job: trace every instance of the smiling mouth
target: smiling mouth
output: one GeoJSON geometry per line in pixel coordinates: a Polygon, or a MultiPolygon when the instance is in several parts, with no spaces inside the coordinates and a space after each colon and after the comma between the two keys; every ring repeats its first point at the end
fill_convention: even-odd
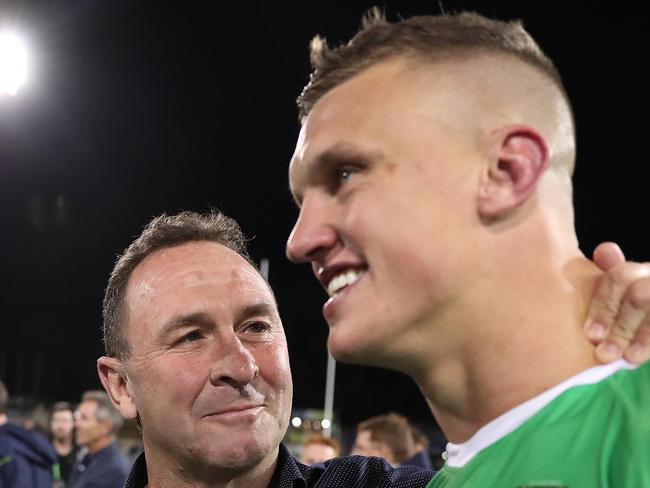
{"type": "Polygon", "coordinates": [[[203,416],[202,418],[229,421],[233,421],[255,417],[261,412],[265,405],[245,405],[247,406],[234,407],[209,413],[203,416]]]}
{"type": "Polygon", "coordinates": [[[336,274],[332,277],[327,286],[327,291],[329,296],[332,297],[339,293],[347,287],[355,283],[365,274],[365,270],[357,270],[349,269],[336,274]]]}
{"type": "Polygon", "coordinates": [[[239,406],[225,409],[207,414],[205,417],[234,417],[240,415],[248,415],[256,413],[263,408],[263,405],[247,405],[245,406],[239,406]]]}

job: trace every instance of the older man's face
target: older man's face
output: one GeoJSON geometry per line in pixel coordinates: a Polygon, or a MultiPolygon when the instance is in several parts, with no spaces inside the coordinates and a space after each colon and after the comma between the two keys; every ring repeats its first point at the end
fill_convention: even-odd
{"type": "Polygon", "coordinates": [[[149,455],[185,466],[202,466],[208,468],[243,468],[274,459],[288,424],[292,395],[292,385],[285,336],[274,299],[265,281],[241,256],[221,245],[209,242],[194,242],[152,253],[135,269],[130,279],[127,292],[128,325],[127,337],[132,357],[126,362],[127,384],[141,420],[144,440],[149,455]]]}

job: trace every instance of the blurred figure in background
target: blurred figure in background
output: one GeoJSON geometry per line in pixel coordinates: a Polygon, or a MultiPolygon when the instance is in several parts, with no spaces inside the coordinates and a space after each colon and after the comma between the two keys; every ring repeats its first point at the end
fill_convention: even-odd
{"type": "Polygon", "coordinates": [[[56,464],[56,454],[46,438],[35,432],[29,431],[17,425],[10,423],[7,414],[9,396],[4,383],[0,379],[0,488],[51,488],[55,480],[53,474],[54,470],[58,471],[56,464]]]}
{"type": "Polygon", "coordinates": [[[319,434],[315,434],[310,436],[304,444],[301,455],[300,460],[301,463],[309,465],[323,462],[341,455],[341,447],[338,441],[332,438],[327,438],[319,434]]]}
{"type": "Polygon", "coordinates": [[[76,488],[121,488],[126,480],[130,467],[127,460],[119,450],[115,442],[115,436],[124,422],[104,391],[86,391],[82,397],[82,401],[74,415],[76,432],[76,441],[78,445],[87,449],[87,454],[74,466],[70,486],[76,488]]]}
{"type": "Polygon", "coordinates": [[[407,460],[404,460],[402,464],[416,466],[429,470],[433,470],[433,467],[429,451],[429,440],[425,434],[414,425],[410,424],[413,443],[413,449],[407,460]]]}
{"type": "Polygon", "coordinates": [[[410,424],[404,416],[392,412],[387,414],[372,417],[358,424],[356,438],[350,455],[377,456],[386,459],[391,465],[396,466],[400,465],[411,455],[414,446],[412,432],[410,424]]]}
{"type": "Polygon", "coordinates": [[[60,478],[62,482],[57,486],[65,486],[69,479],[76,460],[77,449],[74,440],[74,420],[73,416],[74,408],[69,402],[57,402],[52,407],[50,411],[49,426],[49,432],[52,445],[56,453],[60,470],[60,478]]]}

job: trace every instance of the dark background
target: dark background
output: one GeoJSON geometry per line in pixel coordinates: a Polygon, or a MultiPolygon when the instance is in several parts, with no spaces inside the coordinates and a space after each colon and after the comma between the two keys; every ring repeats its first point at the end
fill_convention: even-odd
{"type": "MultiPolygon", "coordinates": [[[[307,42],[318,32],[335,44],[346,40],[357,30],[361,14],[374,2],[144,2],[113,0],[4,1],[0,1],[0,24],[17,28],[28,42],[33,61],[30,80],[17,97],[0,97],[0,371],[14,395],[29,395],[48,400],[77,400],[84,389],[99,387],[94,362],[102,352],[100,333],[102,292],[114,259],[153,215],[185,209],[205,210],[214,205],[239,221],[250,237],[253,257],[270,259],[270,280],[277,293],[288,338],[294,377],[296,407],[322,408],[325,372],[327,329],[319,311],[326,296],[306,268],[287,263],[283,246],[297,213],[287,191],[287,166],[299,127],[294,101],[309,76],[307,42]]],[[[646,150],[648,143],[648,14],[618,2],[599,10],[592,2],[583,10],[567,10],[566,2],[482,2],[444,1],[444,10],[472,9],[500,19],[524,18],[525,25],[559,67],[574,105],[578,131],[578,168],[574,183],[578,234],[586,254],[601,240],[618,241],[631,259],[650,258],[648,185],[650,174],[646,150]]],[[[419,421],[430,417],[415,385],[406,378],[383,370],[339,365],[335,408],[346,423],[394,409],[419,421]]],[[[390,18],[441,11],[438,2],[383,2],[390,18]]]]}

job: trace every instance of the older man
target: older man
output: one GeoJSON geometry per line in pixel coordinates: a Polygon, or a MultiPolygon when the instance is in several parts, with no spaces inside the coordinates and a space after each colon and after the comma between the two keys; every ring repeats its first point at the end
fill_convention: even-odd
{"type": "Polygon", "coordinates": [[[83,394],[81,403],[75,413],[76,443],[88,451],[81,461],[77,463],[73,469],[70,485],[76,488],[119,488],[124,484],[129,470],[129,463],[116,444],[115,437],[123,422],[120,415],[113,406],[107,394],[102,391],[88,391],[83,394]]]}
{"type": "Polygon", "coordinates": [[[104,300],[104,329],[107,354],[97,362],[101,381],[124,418],[138,420],[142,431],[144,454],[136,461],[126,487],[292,487],[296,486],[425,487],[432,474],[409,467],[394,469],[378,458],[343,458],[310,468],[295,461],[281,443],[289,422],[292,396],[291,376],[284,332],[271,289],[247,257],[243,237],[236,223],[220,214],[203,215],[184,213],[172,217],[162,216],[153,220],[118,260],[111,275],[104,300]]]}
{"type": "MultiPolygon", "coordinates": [[[[375,11],[351,42],[333,51],[322,41],[312,43],[314,74],[301,97],[302,129],[289,171],[292,190],[301,212],[287,245],[288,254],[294,261],[309,262],[330,296],[323,310],[330,327],[329,349],[339,360],[388,367],[410,374],[420,386],[449,441],[447,464],[430,486],[650,486],[650,364],[636,368],[623,359],[601,367],[582,329],[591,296],[603,273],[580,253],[573,225],[571,178],[575,156],[574,127],[570,104],[555,67],[518,23],[495,22],[475,14],[418,17],[391,24],[375,11]]],[[[618,358],[624,350],[616,339],[608,352],[618,358]]],[[[647,340],[649,323],[641,325],[642,340],[647,340]]],[[[648,290],[648,279],[642,280],[640,290],[648,290]]]]}

